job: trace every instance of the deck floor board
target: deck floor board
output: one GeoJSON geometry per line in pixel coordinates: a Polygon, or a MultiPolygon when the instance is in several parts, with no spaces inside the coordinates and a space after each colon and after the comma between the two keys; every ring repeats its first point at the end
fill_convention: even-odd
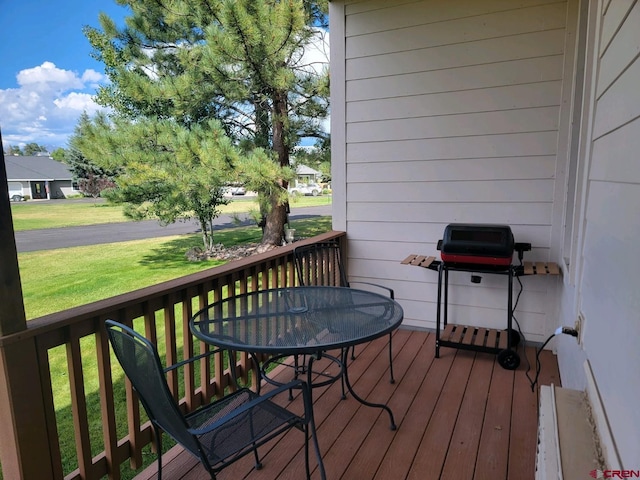
{"type": "MultiPolygon", "coordinates": [[[[466,480],[504,478],[530,480],[534,478],[537,420],[538,390],[533,391],[525,374],[527,363],[520,348],[521,366],[515,371],[503,370],[497,362],[496,356],[442,347],[439,359],[434,358],[434,333],[402,329],[395,333],[393,341],[395,384],[389,382],[387,336],[356,349],[357,358],[349,364],[349,375],[355,391],[371,402],[386,402],[393,410],[398,429],[391,432],[387,412],[361,405],[349,395],[342,401],[339,383],[313,390],[314,410],[320,444],[328,479],[450,479],[466,480]]],[[[219,474],[218,479],[279,480],[304,478],[303,436],[295,429],[265,446],[260,450],[264,466],[260,471],[254,471],[252,456],[246,457],[219,474]]],[[[189,454],[175,447],[171,454],[166,454],[163,478],[170,480],[206,480],[209,475],[189,454]]],[[[540,355],[541,368],[539,384],[560,384],[556,358],[549,350],[540,355]]],[[[285,394],[278,397],[278,402],[296,411],[301,409],[301,400],[297,392],[291,402],[285,394]]],[[[157,478],[155,464],[137,476],[136,480],[157,478]]],[[[310,451],[312,479],[320,478],[314,454],[310,451]]],[[[527,359],[535,366],[535,349],[527,347],[527,359]]],[[[277,373],[282,379],[288,374],[288,369],[281,367],[277,373]]],[[[330,371],[336,366],[326,363],[325,370],[330,371]]]]}

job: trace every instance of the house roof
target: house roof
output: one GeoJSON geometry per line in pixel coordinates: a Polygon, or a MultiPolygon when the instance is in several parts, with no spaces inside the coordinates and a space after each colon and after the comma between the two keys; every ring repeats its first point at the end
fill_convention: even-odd
{"type": "Polygon", "coordinates": [[[71,180],[73,176],[68,166],[49,157],[43,156],[5,156],[5,162],[8,181],[16,181],[71,180]]]}
{"type": "Polygon", "coordinates": [[[296,169],[296,174],[299,175],[321,175],[321,172],[313,169],[305,165],[298,165],[296,169]]]}

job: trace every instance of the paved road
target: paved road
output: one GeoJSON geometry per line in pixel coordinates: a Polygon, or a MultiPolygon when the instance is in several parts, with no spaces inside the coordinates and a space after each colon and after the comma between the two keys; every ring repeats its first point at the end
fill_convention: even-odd
{"type": "MultiPolygon", "coordinates": [[[[109,243],[176,235],[199,233],[200,229],[198,224],[192,221],[184,222],[179,222],[162,227],[158,222],[149,220],[137,222],[127,222],[60,228],[21,231],[15,233],[17,252],[24,252],[109,243]]],[[[324,206],[293,208],[289,217],[292,220],[331,215],[331,205],[324,206]]],[[[232,217],[225,215],[221,216],[214,221],[216,230],[251,224],[254,223],[245,215],[241,215],[242,221],[238,224],[232,217]]]]}

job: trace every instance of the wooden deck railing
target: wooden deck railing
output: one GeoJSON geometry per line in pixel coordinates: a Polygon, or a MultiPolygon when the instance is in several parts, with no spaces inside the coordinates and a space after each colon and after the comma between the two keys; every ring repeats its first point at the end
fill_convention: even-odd
{"type": "MultiPolygon", "coordinates": [[[[157,344],[168,366],[207,347],[194,339],[188,328],[188,320],[196,310],[216,300],[239,293],[297,284],[292,254],[294,245],[290,245],[157,285],[29,321],[26,330],[0,338],[0,371],[5,382],[0,387],[0,413],[3,419],[10,419],[11,435],[0,435],[4,478],[98,479],[106,476],[110,479],[120,479],[120,465],[128,459],[134,469],[143,465],[142,448],[152,442],[152,431],[128,383],[123,381],[120,367],[114,364],[103,323],[109,318],[134,326],[157,344]],[[66,375],[70,391],[70,410],[57,413],[52,378],[66,375]],[[60,438],[60,424],[65,421],[72,421],[77,460],[63,462],[61,443],[72,439],[60,438]],[[62,348],[66,350],[66,368],[59,372],[50,363],[51,351],[62,348]],[[98,404],[100,440],[96,441],[91,429],[96,420],[90,416],[90,404],[98,404]],[[126,410],[114,402],[114,393],[124,388],[126,393],[126,410]],[[98,379],[86,378],[84,367],[89,364],[97,364],[98,379]],[[127,415],[127,426],[118,428],[116,418],[127,415]],[[70,462],[74,467],[62,467],[70,462]]],[[[203,360],[199,365],[186,367],[182,375],[168,377],[170,387],[185,410],[196,408],[222,393],[229,380],[223,366],[214,362],[210,365],[203,360]]],[[[336,239],[345,242],[344,232],[330,232],[295,244],[296,245],[336,239]]],[[[238,364],[239,372],[246,376],[252,373],[248,357],[241,357],[238,364]]]]}

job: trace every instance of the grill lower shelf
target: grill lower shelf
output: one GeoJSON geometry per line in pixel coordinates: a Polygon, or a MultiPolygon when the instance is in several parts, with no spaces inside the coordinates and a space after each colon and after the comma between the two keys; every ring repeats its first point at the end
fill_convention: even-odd
{"type": "Polygon", "coordinates": [[[457,348],[495,353],[507,348],[508,342],[508,332],[504,330],[489,329],[485,328],[451,324],[447,324],[441,332],[439,342],[441,346],[448,346],[457,348]]]}

